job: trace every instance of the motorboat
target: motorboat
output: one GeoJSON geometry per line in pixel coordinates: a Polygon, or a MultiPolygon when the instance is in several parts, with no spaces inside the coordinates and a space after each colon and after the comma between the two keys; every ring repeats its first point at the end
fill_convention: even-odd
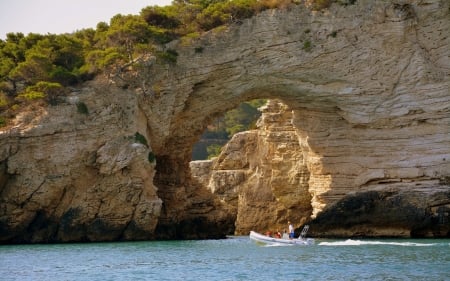
{"type": "Polygon", "coordinates": [[[261,244],[274,245],[313,245],[314,243],[314,239],[312,238],[306,238],[306,234],[310,226],[306,225],[305,225],[299,237],[297,238],[279,238],[273,237],[259,233],[254,231],[250,231],[250,236],[249,234],[250,239],[256,242],[261,244]]]}

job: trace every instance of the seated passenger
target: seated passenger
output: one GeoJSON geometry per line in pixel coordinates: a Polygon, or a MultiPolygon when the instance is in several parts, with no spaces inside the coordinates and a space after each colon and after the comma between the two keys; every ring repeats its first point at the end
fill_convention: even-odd
{"type": "Polygon", "coordinates": [[[275,234],[275,238],[281,238],[281,234],[278,229],[275,234]]]}

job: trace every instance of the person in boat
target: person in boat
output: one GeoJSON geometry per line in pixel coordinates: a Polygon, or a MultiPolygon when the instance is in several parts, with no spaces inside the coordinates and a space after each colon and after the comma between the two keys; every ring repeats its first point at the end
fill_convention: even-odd
{"type": "Polygon", "coordinates": [[[282,239],[289,239],[289,236],[286,230],[287,229],[285,229],[282,236],[282,239]]]}
{"type": "Polygon", "coordinates": [[[275,233],[275,238],[281,238],[281,234],[279,230],[278,229],[275,233]]]}
{"type": "Polygon", "coordinates": [[[291,222],[289,220],[288,222],[289,234],[289,238],[292,239],[294,238],[294,228],[291,222]]]}

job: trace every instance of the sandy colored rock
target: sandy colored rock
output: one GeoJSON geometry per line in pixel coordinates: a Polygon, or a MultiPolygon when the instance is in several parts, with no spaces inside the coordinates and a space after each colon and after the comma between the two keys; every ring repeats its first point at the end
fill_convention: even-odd
{"type": "Polygon", "coordinates": [[[1,241],[22,242],[93,241],[148,238],[155,229],[162,203],[156,194],[156,188],[153,184],[154,165],[148,161],[149,148],[135,140],[135,132],[146,133],[146,120],[142,118],[134,92],[124,91],[103,81],[97,81],[87,84],[78,92],[72,93],[66,100],[41,112],[28,112],[33,123],[19,124],[13,130],[3,133],[0,139],[2,148],[5,152],[2,159],[3,184],[1,188],[1,206],[0,223],[1,241]],[[83,102],[89,110],[88,114],[78,112],[76,102],[83,102]]]}
{"type": "MultiPolygon", "coordinates": [[[[131,70],[118,79],[103,81],[100,77],[82,86],[57,105],[33,110],[17,116],[14,127],[0,134],[0,239],[1,243],[28,242],[129,240],[160,238],[222,237],[230,231],[244,232],[255,225],[259,228],[278,226],[266,220],[270,213],[281,226],[287,218],[295,219],[297,227],[305,220],[313,219],[353,193],[400,189],[414,196],[419,190],[439,194],[420,208],[445,210],[450,200],[437,190],[449,189],[450,165],[450,13],[448,0],[359,1],[354,5],[334,5],[322,12],[312,12],[300,5],[278,10],[268,10],[227,29],[214,30],[189,42],[176,40],[165,46],[178,52],[177,63],[161,66],[149,59],[138,72],[131,70]],[[225,176],[212,177],[218,185],[213,189],[203,184],[204,180],[191,176],[190,161],[192,147],[212,119],[244,102],[255,98],[278,99],[286,106],[272,118],[290,114],[291,127],[264,121],[261,131],[237,136],[244,149],[230,146],[227,158],[216,160],[217,171],[225,176]],[[236,205],[228,191],[231,187],[242,192],[236,205]],[[88,114],[78,112],[76,105],[82,101],[89,110],[88,114]],[[145,137],[147,144],[136,140],[136,132],[145,137]],[[230,175],[232,169],[242,170],[239,175],[230,175]]],[[[372,233],[369,225],[364,233],[372,233]]],[[[432,233],[421,228],[420,233],[432,233]]]]}

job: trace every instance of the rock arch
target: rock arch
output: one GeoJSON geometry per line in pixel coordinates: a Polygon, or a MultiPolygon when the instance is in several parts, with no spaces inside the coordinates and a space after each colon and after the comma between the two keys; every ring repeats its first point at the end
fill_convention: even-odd
{"type": "Polygon", "coordinates": [[[313,14],[300,7],[265,12],[217,34],[213,32],[187,44],[174,42],[170,47],[176,49],[179,54],[177,64],[163,77],[153,77],[163,89],[156,93],[150,107],[155,111],[168,110],[172,113],[154,122],[165,126],[152,124],[151,139],[158,140],[153,147],[166,167],[178,168],[158,175],[165,180],[176,174],[179,178],[174,180],[181,183],[189,176],[188,169],[189,149],[212,117],[234,107],[242,101],[257,98],[279,98],[293,110],[293,121],[309,172],[309,190],[312,195],[312,212],[313,218],[326,207],[354,192],[377,189],[441,189],[442,178],[448,177],[449,139],[448,112],[449,96],[449,38],[443,30],[449,30],[448,12],[443,1],[432,1],[427,5],[412,1],[406,4],[360,2],[358,5],[342,7],[335,5],[329,10],[313,14]],[[168,138],[158,138],[164,132],[172,132],[168,138]]]}
{"type": "Polygon", "coordinates": [[[176,63],[161,66],[149,59],[136,71],[127,73],[112,83],[100,79],[84,84],[59,105],[18,116],[15,128],[0,134],[0,243],[130,240],[161,238],[196,238],[221,237],[233,230],[235,217],[220,208],[221,200],[191,176],[189,164],[192,146],[211,119],[244,101],[257,98],[280,99],[289,109],[291,120],[308,174],[307,188],[311,198],[311,214],[316,223],[312,230],[321,235],[378,235],[407,236],[412,234],[431,236],[448,236],[450,158],[450,42],[449,2],[444,0],[414,1],[361,1],[349,6],[332,5],[330,9],[314,13],[298,5],[279,10],[270,10],[225,29],[214,31],[191,41],[176,41],[165,46],[179,53],[176,63]],[[80,100],[89,108],[89,115],[77,113],[76,104],[80,100]],[[386,221],[386,209],[403,215],[386,221]],[[352,218],[343,227],[338,224],[348,217],[352,218]]]}

